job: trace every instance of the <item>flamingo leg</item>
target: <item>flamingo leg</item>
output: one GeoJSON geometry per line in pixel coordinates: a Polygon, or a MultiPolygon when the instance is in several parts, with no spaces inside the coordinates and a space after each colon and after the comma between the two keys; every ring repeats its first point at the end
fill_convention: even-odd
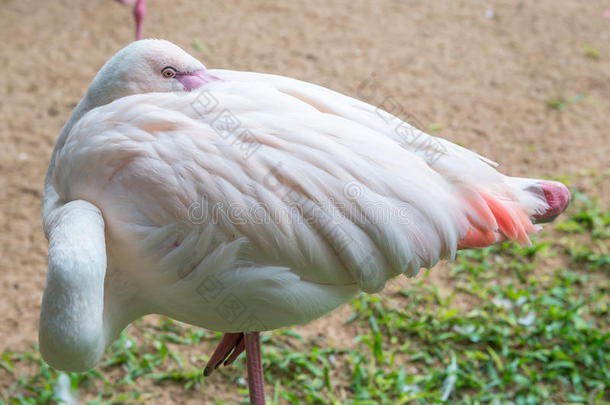
{"type": "Polygon", "coordinates": [[[146,0],[136,0],[134,8],[134,16],[136,24],[136,40],[142,39],[142,29],[143,21],[146,10],[146,0]]]}
{"type": "Polygon", "coordinates": [[[261,356],[260,343],[260,332],[248,332],[244,335],[247,364],[248,378],[250,401],[251,405],[265,405],[264,379],[261,356]]]}
{"type": "MultiPolygon", "coordinates": [[[[203,375],[207,377],[226,360],[230,353],[232,358],[235,350],[243,339],[244,333],[227,333],[224,334],[203,371],[203,375]]],[[[235,357],[240,354],[238,352],[235,357]]]]}
{"type": "Polygon", "coordinates": [[[144,16],[146,12],[146,0],[116,0],[123,4],[130,5],[134,7],[133,9],[134,17],[136,25],[136,40],[142,39],[142,29],[144,16]]]}

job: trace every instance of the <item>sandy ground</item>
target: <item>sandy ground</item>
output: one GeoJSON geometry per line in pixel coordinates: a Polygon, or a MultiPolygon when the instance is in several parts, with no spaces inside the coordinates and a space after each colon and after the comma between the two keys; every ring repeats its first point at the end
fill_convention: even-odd
{"type": "MultiPolygon", "coordinates": [[[[270,72],[314,82],[380,105],[389,97],[403,109],[399,114],[426,129],[431,125],[443,136],[500,162],[502,171],[516,176],[563,177],[607,201],[610,192],[608,181],[591,182],[610,167],[610,20],[602,15],[610,3],[598,0],[541,0],[534,2],[506,0],[465,1],[386,0],[366,1],[355,0],[294,2],[282,1],[149,1],[145,36],[168,39],[182,46],[209,67],[270,72]],[[561,112],[546,106],[548,100],[564,98],[566,108],[561,112]],[[585,54],[585,45],[598,49],[600,58],[585,54]],[[376,91],[363,84],[374,82],[376,91]]],[[[58,132],[103,62],[134,38],[130,9],[110,0],[64,1],[3,0],[0,4],[2,72],[0,98],[0,350],[25,348],[36,342],[39,308],[45,277],[47,244],[40,226],[43,177],[58,132]]],[[[349,339],[337,326],[346,311],[342,310],[314,324],[309,333],[326,330],[339,341],[349,339]]],[[[434,279],[442,284],[442,270],[434,279]]]]}

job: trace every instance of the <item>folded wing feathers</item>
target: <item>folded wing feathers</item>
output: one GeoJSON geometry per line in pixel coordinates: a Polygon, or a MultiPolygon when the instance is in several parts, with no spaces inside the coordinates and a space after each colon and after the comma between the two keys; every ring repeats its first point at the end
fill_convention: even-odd
{"type": "MultiPolygon", "coordinates": [[[[58,160],[64,182],[85,181],[94,175],[96,164],[90,160],[105,153],[131,151],[128,159],[137,159],[134,171],[157,166],[157,176],[180,175],[180,182],[167,179],[167,198],[179,201],[167,205],[179,206],[204,195],[213,203],[235,203],[245,210],[262,207],[269,221],[218,222],[219,233],[248,239],[248,260],[259,265],[287,266],[306,280],[321,283],[357,282],[363,291],[379,291],[388,279],[401,273],[412,275],[422,266],[430,267],[443,257],[452,257],[464,237],[475,229],[490,240],[489,232],[525,243],[528,234],[535,230],[527,217],[543,203],[530,197],[527,214],[518,203],[525,187],[514,187],[490,166],[491,162],[459,146],[440,140],[445,149],[444,155],[430,166],[422,149],[411,150],[399,146],[395,133],[372,118],[365,104],[326,89],[275,76],[236,72],[214,71],[228,82],[214,83],[208,87],[218,105],[215,111],[204,114],[192,107],[199,94],[148,94],[127,97],[89,112],[73,130],[67,141],[74,143],[58,160]],[[257,139],[256,151],[246,159],[243,155],[243,144],[214,130],[220,111],[228,111],[257,139]]],[[[176,221],[187,222],[188,218],[176,218],[176,221]]]]}
{"type": "Polygon", "coordinates": [[[543,212],[547,207],[546,202],[541,196],[531,192],[530,187],[535,180],[506,177],[495,170],[496,163],[469,150],[446,140],[428,135],[406,123],[394,116],[366,103],[317,85],[285,77],[265,74],[219,70],[217,74],[230,80],[257,81],[264,82],[313,106],[321,112],[338,115],[362,124],[392,139],[425,161],[448,181],[459,189],[459,194],[464,194],[468,220],[481,231],[499,232],[497,240],[502,238],[515,239],[520,243],[529,244],[527,235],[536,231],[528,217],[543,212]],[[430,159],[435,153],[443,155],[436,159],[430,159]],[[495,216],[499,217],[501,224],[499,228],[495,216]]]}

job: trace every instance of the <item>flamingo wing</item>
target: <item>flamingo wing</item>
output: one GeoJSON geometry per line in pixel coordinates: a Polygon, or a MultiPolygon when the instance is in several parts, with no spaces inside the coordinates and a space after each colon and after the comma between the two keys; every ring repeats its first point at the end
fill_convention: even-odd
{"type": "Polygon", "coordinates": [[[553,210],[563,211],[570,195],[562,184],[546,182],[546,187],[541,187],[540,180],[505,176],[496,170],[496,163],[472,151],[444,139],[427,134],[396,116],[380,108],[315,84],[277,75],[225,70],[211,70],[213,74],[226,80],[264,83],[282,92],[293,96],[311,105],[320,111],[340,116],[370,128],[379,136],[384,136],[392,140],[398,145],[416,155],[452,184],[469,206],[469,220],[473,225],[469,230],[469,236],[459,247],[481,247],[505,239],[513,239],[523,244],[530,244],[527,235],[537,230],[526,217],[537,218],[539,222],[547,222],[543,218],[553,210]],[[555,204],[548,204],[547,199],[561,193],[562,201],[555,204]],[[558,205],[558,210],[550,205],[558,205]]]}
{"type": "MultiPolygon", "coordinates": [[[[432,267],[440,258],[453,256],[463,240],[479,243],[490,234],[472,234],[480,228],[491,233],[491,244],[498,234],[495,213],[502,212],[499,217],[512,219],[515,214],[495,197],[476,192],[477,199],[465,193],[460,184],[382,130],[347,113],[335,113],[303,96],[264,82],[225,79],[192,93],[151,93],[126,97],[90,111],[73,127],[55,161],[54,184],[64,202],[82,198],[101,209],[107,226],[109,259],[144,282],[163,286],[163,291],[173,291],[168,308],[155,310],[191,323],[224,331],[242,331],[248,328],[224,325],[218,312],[214,319],[198,320],[191,297],[211,273],[225,286],[238,286],[248,307],[258,309],[268,328],[309,321],[348,300],[356,291],[379,292],[387,280],[399,274],[413,275],[422,267],[432,267]],[[485,212],[478,214],[471,201],[483,201],[485,212]]],[[[533,227],[525,214],[516,220],[533,227]]],[[[146,293],[155,296],[152,286],[146,293]]],[[[481,160],[471,152],[469,158],[481,160]]]]}

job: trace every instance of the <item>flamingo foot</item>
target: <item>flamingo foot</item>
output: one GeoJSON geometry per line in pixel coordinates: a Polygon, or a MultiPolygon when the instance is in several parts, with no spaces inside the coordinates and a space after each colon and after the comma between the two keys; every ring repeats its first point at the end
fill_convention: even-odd
{"type": "Polygon", "coordinates": [[[203,375],[207,377],[222,364],[226,366],[234,362],[237,357],[245,350],[246,353],[250,402],[253,405],[265,405],[264,379],[261,356],[260,343],[260,332],[248,332],[246,333],[225,333],[212,355],[203,371],[203,375]]]}
{"type": "Polygon", "coordinates": [[[253,405],[265,405],[264,379],[261,356],[260,343],[260,332],[248,332],[244,335],[247,364],[250,403],[253,405]]]}
{"type": "Polygon", "coordinates": [[[244,349],[244,333],[225,333],[212,355],[205,368],[204,367],[203,375],[207,377],[224,362],[227,365],[232,363],[244,349]]]}

